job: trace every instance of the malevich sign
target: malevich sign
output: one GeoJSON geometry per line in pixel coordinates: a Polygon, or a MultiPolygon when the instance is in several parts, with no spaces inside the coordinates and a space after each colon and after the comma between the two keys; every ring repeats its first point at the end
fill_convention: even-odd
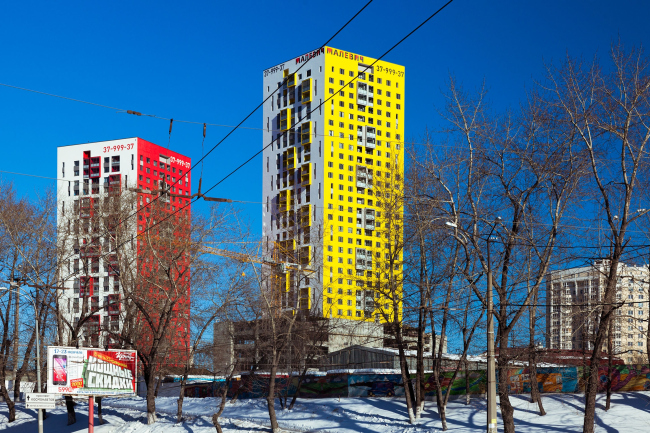
{"type": "Polygon", "coordinates": [[[137,365],[137,351],[119,350],[112,350],[106,351],[87,348],[48,347],[48,392],[60,394],[81,395],[130,395],[135,394],[137,365]]]}

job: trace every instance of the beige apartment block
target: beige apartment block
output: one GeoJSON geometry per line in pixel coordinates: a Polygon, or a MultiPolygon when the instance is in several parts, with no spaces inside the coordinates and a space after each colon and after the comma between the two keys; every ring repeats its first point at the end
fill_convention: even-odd
{"type": "MultiPolygon", "coordinates": [[[[547,300],[546,311],[547,326],[546,341],[547,347],[551,349],[591,350],[604,300],[606,277],[609,270],[609,261],[602,260],[596,262],[591,266],[573,268],[555,271],[548,274],[546,281],[547,300]]],[[[615,301],[620,307],[616,309],[614,322],[612,328],[612,341],[613,353],[628,363],[645,362],[647,353],[646,340],[648,329],[649,288],[648,267],[620,264],[616,289],[615,301]]],[[[603,345],[602,350],[607,350],[607,339],[603,345]]]]}

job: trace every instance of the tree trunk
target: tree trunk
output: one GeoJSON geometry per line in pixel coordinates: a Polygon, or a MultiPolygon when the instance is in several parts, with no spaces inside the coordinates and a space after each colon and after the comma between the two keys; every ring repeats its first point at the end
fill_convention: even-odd
{"type": "Polygon", "coordinates": [[[20,397],[20,387],[22,379],[27,369],[31,356],[32,351],[36,340],[35,328],[32,332],[25,351],[22,364],[20,370],[19,368],[14,379],[14,401],[19,401],[20,397]]]}
{"type": "Polygon", "coordinates": [[[151,367],[145,367],[145,373],[144,371],[145,380],[147,387],[147,392],[146,396],[147,404],[147,424],[154,424],[157,420],[155,409],[155,397],[156,383],[156,379],[155,375],[146,371],[151,367]]]}
{"type": "Polygon", "coordinates": [[[506,354],[508,343],[507,341],[508,335],[503,328],[499,320],[499,329],[498,333],[499,337],[499,354],[497,358],[498,381],[498,389],[500,408],[504,429],[504,433],[515,433],[514,416],[514,409],[509,400],[508,386],[506,377],[507,377],[508,362],[506,354]]]}
{"type": "Polygon", "coordinates": [[[442,429],[443,431],[447,431],[446,414],[444,403],[444,397],[442,393],[442,386],[441,388],[439,377],[434,368],[435,383],[436,385],[436,402],[440,419],[441,419],[442,429]]]}
{"type": "Polygon", "coordinates": [[[607,364],[608,368],[607,376],[606,391],[606,405],[605,410],[608,411],[611,405],[612,381],[612,341],[613,321],[610,319],[608,329],[608,360],[607,364]]]}
{"type": "Polygon", "coordinates": [[[542,416],[546,415],[546,413],[542,403],[542,399],[539,390],[537,378],[536,361],[536,355],[535,350],[536,349],[532,348],[529,360],[529,369],[531,392],[531,402],[538,404],[539,415],[542,416]]]}
{"type": "Polygon", "coordinates": [[[158,397],[158,394],[160,386],[162,381],[162,377],[160,376],[158,376],[156,382],[155,388],[154,397],[158,397]]]}
{"type": "Polygon", "coordinates": [[[222,428],[219,422],[219,418],[224,411],[227,399],[227,395],[230,383],[230,379],[227,379],[224,387],[221,393],[221,401],[218,410],[212,417],[212,421],[214,426],[218,433],[223,433],[222,428]]]}
{"type": "MultiPolygon", "coordinates": [[[[440,360],[436,353],[433,358],[433,371],[434,381],[436,388],[436,403],[439,415],[442,425],[442,430],[445,431],[447,430],[446,416],[444,405],[444,398],[442,393],[442,389],[440,381],[440,360]]],[[[436,327],[432,326],[432,345],[435,349],[436,344],[435,328],[436,327]]],[[[437,344],[442,345],[442,341],[437,344]]],[[[432,348],[432,352],[436,351],[432,348]]]]}
{"type": "Polygon", "coordinates": [[[277,370],[278,358],[277,352],[274,347],[272,357],[273,361],[271,366],[269,378],[269,383],[267,399],[267,404],[271,426],[272,432],[277,433],[279,432],[279,426],[277,420],[274,404],[275,394],[275,378],[277,370]]]}
{"type": "Polygon", "coordinates": [[[465,360],[465,381],[466,399],[465,404],[468,405],[470,404],[470,386],[469,375],[468,362],[469,361],[465,360]]]}
{"type": "Polygon", "coordinates": [[[15,402],[11,400],[7,389],[5,385],[5,378],[3,373],[0,379],[0,393],[4,399],[7,404],[8,412],[8,423],[15,421],[16,417],[15,402]]]}
{"type": "Polygon", "coordinates": [[[531,403],[537,403],[540,416],[544,416],[546,413],[543,406],[541,397],[538,386],[536,365],[537,357],[535,342],[535,310],[537,306],[538,293],[537,290],[534,296],[533,305],[530,306],[529,322],[529,381],[531,388],[531,403]]]}
{"type": "Polygon", "coordinates": [[[187,377],[188,376],[187,371],[186,372],[181,379],[180,390],[179,397],[177,401],[178,408],[177,409],[177,423],[179,423],[183,421],[182,413],[184,398],[184,394],[187,377]]]}
{"type": "Polygon", "coordinates": [[[616,285],[618,278],[618,271],[620,252],[620,246],[616,245],[612,260],[610,266],[604,298],[605,304],[601,313],[601,318],[598,325],[590,360],[588,380],[585,392],[585,410],[583,426],[583,433],[593,433],[594,429],[596,402],[599,375],[598,370],[602,346],[606,335],[605,334],[609,328],[615,310],[612,306],[616,289],[616,285]]]}
{"type": "MultiPolygon", "coordinates": [[[[424,407],[424,346],[424,334],[426,326],[426,317],[424,309],[425,306],[423,290],[421,287],[421,294],[420,309],[418,313],[418,324],[417,347],[416,383],[416,402],[415,419],[419,420],[424,407]]],[[[434,349],[432,346],[432,352],[434,349]]]]}
{"type": "Polygon", "coordinates": [[[74,407],[75,404],[71,396],[65,396],[66,409],[67,411],[68,416],[67,425],[71,425],[76,423],[76,415],[74,407]]]}
{"type": "Polygon", "coordinates": [[[219,422],[219,417],[215,412],[212,417],[212,421],[217,433],[223,433],[222,427],[221,426],[219,422]]]}
{"type": "Polygon", "coordinates": [[[291,402],[288,408],[289,410],[293,409],[295,403],[297,399],[297,397],[300,391],[301,387],[302,384],[306,375],[308,367],[306,363],[305,362],[305,366],[299,378],[299,383],[298,381],[297,387],[291,402]]]}
{"type": "Polygon", "coordinates": [[[396,340],[398,348],[399,359],[400,367],[403,383],[405,390],[405,396],[409,420],[410,425],[415,423],[413,403],[413,393],[408,366],[404,349],[404,345],[402,335],[401,323],[395,323],[394,325],[396,329],[396,340]]]}
{"type": "Polygon", "coordinates": [[[97,414],[100,425],[103,424],[104,424],[102,414],[102,397],[98,397],[95,399],[97,403],[97,414]]]}

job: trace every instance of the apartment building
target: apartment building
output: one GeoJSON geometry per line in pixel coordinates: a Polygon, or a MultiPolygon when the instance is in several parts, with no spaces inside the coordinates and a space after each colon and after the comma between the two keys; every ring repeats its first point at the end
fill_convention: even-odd
{"type": "Polygon", "coordinates": [[[324,47],[271,67],[263,72],[264,118],[263,151],[263,231],[268,252],[275,252],[276,258],[301,265],[306,270],[301,277],[288,272],[281,290],[283,306],[327,318],[382,322],[396,314],[401,315],[401,303],[388,302],[378,289],[388,277],[383,261],[390,255],[392,276],[400,273],[401,251],[394,245],[401,240],[399,219],[403,213],[403,206],[394,204],[389,218],[385,203],[398,196],[403,184],[405,77],[404,67],[331,47],[324,47]]]}
{"type": "MultiPolygon", "coordinates": [[[[551,272],[546,280],[547,306],[546,345],[550,349],[593,350],[593,339],[600,316],[600,306],[604,301],[606,276],[609,269],[608,261],[596,261],[592,266],[580,267],[551,272]]],[[[619,268],[615,299],[624,305],[616,310],[612,330],[613,353],[629,363],[636,362],[646,355],[646,347],[649,290],[648,266],[630,266],[622,263],[619,268]]],[[[606,341],[601,350],[608,350],[606,341]]]]}
{"type": "MultiPolygon", "coordinates": [[[[141,275],[149,278],[139,280],[141,294],[155,300],[165,289],[163,282],[158,288],[148,286],[144,281],[152,281],[156,266],[150,252],[142,242],[142,236],[153,221],[159,221],[168,216],[175,218],[182,215],[179,231],[188,223],[191,189],[190,158],[137,137],[124,139],[63,146],[57,149],[58,243],[62,249],[63,268],[61,277],[69,290],[63,291],[59,303],[60,310],[69,323],[77,323],[82,315],[92,314],[81,330],[79,345],[87,347],[114,346],[118,344],[117,336],[122,332],[124,324],[124,280],[127,275],[141,275]]],[[[180,282],[181,291],[186,291],[186,298],[177,305],[179,317],[174,323],[173,339],[169,340],[169,351],[177,354],[186,354],[189,341],[189,316],[190,288],[188,279],[180,282]]],[[[147,340],[152,337],[145,326],[136,337],[147,340]]],[[[158,254],[166,254],[165,249],[159,248],[158,254]]]]}

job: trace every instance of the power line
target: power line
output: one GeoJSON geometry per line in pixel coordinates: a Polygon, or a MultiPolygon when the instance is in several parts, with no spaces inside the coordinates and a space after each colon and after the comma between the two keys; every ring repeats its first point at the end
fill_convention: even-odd
{"type": "MultiPolygon", "coordinates": [[[[237,129],[249,118],[273,95],[278,91],[279,87],[272,92],[247,115],[224,137],[194,164],[189,168],[188,173],[190,172],[231,135],[237,129]]],[[[9,85],[3,85],[5,86],[47,95],[75,101],[88,104],[127,112],[129,114],[141,116],[144,114],[130,110],[121,110],[118,108],[67,97],[57,95],[9,85]]],[[[326,45],[353,21],[373,0],[369,0],[362,8],[330,37],[322,46],[326,45]]],[[[117,226],[121,225],[125,220],[137,214],[146,207],[148,207],[159,199],[160,195],[154,198],[153,200],[118,222],[117,226]]],[[[174,183],[169,186],[170,189],[176,185],[182,180],[182,175],[174,183]]],[[[298,69],[297,71],[301,69],[309,63],[311,58],[305,61],[298,69]]],[[[191,198],[187,204],[177,211],[181,211],[191,204],[191,198]]],[[[165,221],[168,217],[176,214],[178,212],[174,212],[160,222],[165,221]]],[[[75,254],[71,254],[62,260],[67,260],[75,254]]],[[[154,115],[144,115],[150,117],[159,117],[154,115]]],[[[103,237],[109,232],[104,232],[103,237]]],[[[194,122],[186,122],[189,123],[196,123],[194,122]]],[[[155,225],[150,227],[152,229],[155,225]]]]}
{"type": "MultiPolygon", "coordinates": [[[[238,128],[249,118],[270,98],[281,88],[279,87],[272,92],[247,115],[224,137],[216,144],[198,161],[187,171],[190,172],[221,144],[238,128]]],[[[326,45],[353,21],[373,0],[369,0],[362,8],[330,37],[322,46],[326,45]]],[[[170,217],[187,208],[192,202],[191,197],[186,204],[164,218],[146,229],[141,234],[145,233],[159,224],[165,221],[170,217]]],[[[155,197],[152,201],[144,206],[138,208],[135,212],[120,220],[117,226],[121,225],[125,220],[134,216],[146,207],[150,206],[159,199],[161,195],[155,197]]],[[[116,251],[120,247],[128,242],[128,241],[119,245],[113,250],[100,257],[102,258],[116,251]]],[[[304,67],[312,59],[310,58],[299,67],[296,72],[304,67]]],[[[182,176],[169,187],[170,188],[174,187],[182,178],[182,176]]],[[[70,254],[63,260],[67,260],[75,254],[70,254]]],[[[214,186],[205,192],[207,193],[214,188],[214,186]]],[[[142,115],[140,113],[129,113],[134,114],[142,115]]],[[[103,237],[109,232],[104,232],[103,237]]],[[[288,81],[287,76],[284,81],[288,81]]],[[[101,104],[92,104],[96,106],[101,104]]],[[[196,201],[201,197],[197,197],[196,201]]]]}
{"type": "Polygon", "coordinates": [[[4,170],[0,170],[0,173],[5,173],[15,175],[25,176],[29,177],[40,178],[44,179],[62,181],[71,182],[71,180],[53,177],[49,177],[45,176],[31,174],[16,172],[8,171],[4,170]]]}
{"type": "MultiPolygon", "coordinates": [[[[0,170],[0,173],[4,173],[21,176],[68,182],[72,182],[74,180],[60,178],[37,175],[26,173],[17,172],[2,170],[0,170]]],[[[597,229],[600,227],[588,226],[581,226],[559,223],[557,227],[591,230],[597,229]]],[[[231,202],[250,204],[263,204],[266,202],[249,201],[245,200],[227,199],[231,202]]],[[[526,225],[552,227],[554,224],[537,222],[526,222],[526,225]]],[[[603,246],[582,246],[568,247],[561,247],[564,248],[600,248],[603,246]]],[[[647,231],[626,229],[626,232],[647,234],[647,231]]],[[[457,219],[466,220],[471,221],[473,217],[458,216],[457,219]]],[[[582,219],[573,217],[573,219],[588,221],[593,219],[582,219]]],[[[411,198],[417,201],[418,197],[405,197],[406,200],[411,198]]],[[[435,201],[435,199],[430,199],[423,197],[425,201],[435,201]]],[[[644,245],[640,245],[642,248],[644,245]]]]}
{"type": "MultiPolygon", "coordinates": [[[[455,0],[449,0],[449,1],[424,20],[424,21],[386,51],[370,65],[366,66],[363,71],[357,72],[356,76],[340,87],[338,91],[324,100],[297,121],[299,122],[316,110],[323,106],[327,102],[333,98],[337,94],[360,76],[360,74],[364,73],[398,46],[444,9],[455,0]]],[[[211,187],[205,193],[209,192],[247,164],[273,144],[274,140],[272,138],[271,142],[255,153],[249,158],[211,187]]],[[[285,136],[289,131],[285,131],[282,135],[285,136]]]]}

